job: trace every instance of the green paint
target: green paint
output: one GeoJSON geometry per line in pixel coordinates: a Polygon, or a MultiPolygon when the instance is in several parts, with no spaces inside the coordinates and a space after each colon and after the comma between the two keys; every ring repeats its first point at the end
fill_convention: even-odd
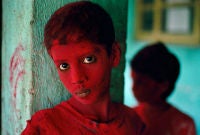
{"type": "MultiPolygon", "coordinates": [[[[54,11],[65,4],[77,0],[61,0],[57,1],[53,0],[3,0],[3,26],[2,57],[2,127],[1,134],[5,134],[18,135],[22,131],[26,124],[26,120],[36,111],[53,106],[64,100],[67,100],[70,96],[61,83],[58,77],[57,73],[53,64],[43,45],[43,30],[46,23],[49,18],[54,11]],[[12,58],[17,64],[16,68],[12,68],[11,73],[9,70],[10,66],[10,62],[12,58]],[[9,80],[12,75],[15,81],[11,81],[9,80]],[[24,70],[24,74],[19,75],[18,73],[24,70]],[[17,87],[15,88],[11,82],[15,83],[17,87]],[[16,92],[16,98],[15,95],[15,90],[16,92]]],[[[114,70],[112,74],[111,95],[114,101],[123,102],[123,90],[124,80],[123,75],[125,59],[124,55],[125,53],[126,22],[127,8],[127,0],[122,0],[118,1],[114,0],[109,1],[105,0],[93,0],[103,6],[111,15],[113,19],[116,32],[117,41],[120,42],[122,49],[122,57],[120,66],[114,70]]]]}
{"type": "Polygon", "coordinates": [[[69,95],[69,94],[65,89],[61,83],[58,76],[54,65],[51,59],[47,53],[45,48],[43,44],[43,35],[44,27],[51,15],[54,11],[66,3],[68,2],[63,0],[57,1],[42,0],[38,0],[34,1],[34,20],[32,25],[33,27],[33,41],[34,39],[32,58],[33,65],[32,69],[33,75],[33,86],[35,90],[34,99],[33,97],[31,114],[41,109],[48,108],[53,106],[64,100],[68,99],[69,95]]]}
{"type": "Polygon", "coordinates": [[[2,18],[3,19],[2,34],[3,38],[2,39],[2,95],[1,99],[2,107],[2,125],[1,134],[6,135],[4,134],[9,134],[14,135],[20,133],[25,123],[26,119],[30,117],[30,112],[29,112],[31,104],[30,99],[31,101],[32,97],[29,92],[32,88],[31,55],[30,57],[32,45],[32,31],[30,23],[32,19],[32,1],[24,0],[12,1],[14,0],[4,0],[2,5],[3,9],[3,13],[2,18]],[[13,57],[13,68],[9,70],[11,66],[10,63],[13,57]],[[21,50],[17,51],[16,48],[21,46],[21,50]],[[19,73],[24,70],[25,71],[25,75],[19,73]],[[13,81],[10,81],[13,75],[13,81]],[[14,56],[14,52],[18,52],[14,56]],[[25,63],[22,63],[24,59],[25,63]],[[16,65],[15,67],[14,62],[16,65]],[[15,95],[16,92],[16,97],[15,95]]]}

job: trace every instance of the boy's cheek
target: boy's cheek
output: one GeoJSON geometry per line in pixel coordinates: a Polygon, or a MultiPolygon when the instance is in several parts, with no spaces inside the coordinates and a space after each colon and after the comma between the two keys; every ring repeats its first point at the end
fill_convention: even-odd
{"type": "Polygon", "coordinates": [[[58,71],[58,74],[61,81],[64,85],[68,85],[66,84],[69,83],[70,79],[64,74],[63,75],[62,71],[58,71]]]}
{"type": "Polygon", "coordinates": [[[73,89],[73,84],[71,82],[71,78],[67,75],[62,73],[58,75],[60,76],[59,77],[62,83],[65,87],[65,88],[69,90],[69,89],[73,89]]]}

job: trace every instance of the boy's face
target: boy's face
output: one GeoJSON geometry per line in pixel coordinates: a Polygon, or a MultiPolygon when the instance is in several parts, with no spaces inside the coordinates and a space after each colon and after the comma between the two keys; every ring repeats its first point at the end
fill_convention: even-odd
{"type": "Polygon", "coordinates": [[[145,75],[134,71],[133,69],[131,73],[131,74],[133,81],[132,92],[133,90],[134,95],[139,102],[144,102],[153,104],[156,103],[160,103],[160,101],[162,102],[161,96],[162,94],[166,89],[167,88],[166,83],[160,83],[145,75]]]}
{"type": "Polygon", "coordinates": [[[109,96],[109,89],[111,70],[114,64],[115,64],[112,55],[110,56],[109,57],[106,51],[102,46],[94,44],[90,42],[86,41],[83,41],[79,43],[70,43],[66,45],[60,45],[55,42],[54,41],[53,46],[51,49],[51,55],[54,62],[57,68],[58,73],[61,80],[64,85],[75,99],[84,104],[91,104],[100,101],[104,100],[104,98],[108,98],[109,96]]]}

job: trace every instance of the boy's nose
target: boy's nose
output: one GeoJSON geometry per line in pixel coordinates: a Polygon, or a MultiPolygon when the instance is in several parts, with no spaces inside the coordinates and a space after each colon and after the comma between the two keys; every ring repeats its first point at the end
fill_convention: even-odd
{"type": "Polygon", "coordinates": [[[73,68],[71,71],[71,79],[73,80],[71,80],[73,84],[79,84],[84,83],[87,79],[87,78],[86,74],[85,74],[83,69],[80,67],[75,67],[77,68],[73,68]]]}

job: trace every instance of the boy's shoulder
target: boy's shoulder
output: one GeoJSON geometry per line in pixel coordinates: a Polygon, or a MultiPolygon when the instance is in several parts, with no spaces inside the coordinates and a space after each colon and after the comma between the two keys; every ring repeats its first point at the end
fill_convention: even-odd
{"type": "Polygon", "coordinates": [[[178,134],[182,134],[187,132],[189,134],[195,135],[196,133],[194,132],[196,132],[194,120],[187,114],[183,112],[177,108],[172,106],[166,114],[165,121],[171,122],[168,124],[173,126],[171,127],[174,127],[174,131],[178,132],[176,133],[178,134]]]}
{"type": "Polygon", "coordinates": [[[132,116],[133,117],[140,119],[139,115],[137,114],[135,110],[130,107],[123,104],[118,105],[120,106],[124,113],[125,113],[132,116]]]}
{"type": "Polygon", "coordinates": [[[33,119],[36,118],[39,120],[48,119],[52,118],[50,119],[58,119],[58,117],[63,117],[63,115],[65,116],[72,115],[73,112],[70,112],[73,110],[70,105],[69,105],[67,101],[64,101],[51,108],[48,108],[40,110],[36,112],[35,111],[35,115],[34,113],[32,117],[33,119]]]}
{"type": "Polygon", "coordinates": [[[22,134],[23,135],[36,133],[35,134],[43,133],[44,134],[60,134],[63,130],[63,132],[68,133],[68,131],[75,131],[76,128],[75,125],[74,121],[71,116],[70,111],[67,110],[67,107],[63,109],[64,108],[62,107],[67,105],[63,103],[60,103],[54,107],[41,110],[38,111],[33,114],[30,120],[27,120],[27,125],[22,134]],[[70,129],[71,130],[66,130],[66,129],[70,129]]]}
{"type": "Polygon", "coordinates": [[[134,130],[135,132],[136,130],[137,134],[141,134],[144,130],[145,129],[145,125],[141,118],[139,116],[136,112],[135,110],[130,107],[123,104],[119,104],[119,108],[121,109],[121,115],[125,116],[124,117],[124,119],[127,123],[131,122],[129,123],[133,126],[131,128],[135,129],[134,130]]]}
{"type": "Polygon", "coordinates": [[[188,123],[193,123],[193,119],[187,114],[183,112],[177,108],[173,106],[172,106],[166,114],[166,115],[170,116],[168,117],[175,121],[179,123],[187,122],[188,123]]]}

